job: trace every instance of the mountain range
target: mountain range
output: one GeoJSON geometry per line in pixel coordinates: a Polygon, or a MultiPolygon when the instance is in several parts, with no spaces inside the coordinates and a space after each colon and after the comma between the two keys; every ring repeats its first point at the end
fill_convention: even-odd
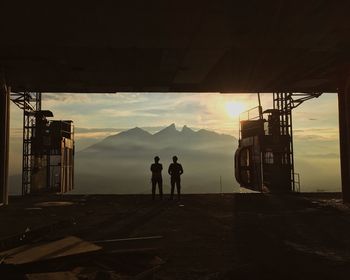
{"type": "MultiPolygon", "coordinates": [[[[80,154],[84,154],[107,151],[107,154],[110,155],[116,152],[125,154],[134,149],[141,150],[151,150],[158,151],[163,149],[184,150],[196,150],[207,149],[208,147],[217,148],[221,146],[232,145],[238,140],[231,136],[223,134],[219,134],[215,132],[202,129],[195,131],[185,125],[180,131],[176,129],[175,124],[171,124],[171,125],[154,134],[152,134],[138,127],[133,128],[108,137],[101,141],[83,150],[80,154]]],[[[135,153],[131,153],[130,156],[135,156],[135,153]]]]}
{"type": "Polygon", "coordinates": [[[237,141],[234,137],[202,129],[196,131],[186,126],[178,131],[174,123],[156,133],[152,134],[137,127],[112,135],[93,145],[77,153],[75,163],[76,193],[149,193],[150,173],[149,168],[154,156],[158,155],[163,165],[163,177],[166,186],[168,182],[167,168],[173,155],[177,155],[185,171],[183,178],[183,190],[188,193],[199,192],[218,192],[219,188],[220,177],[225,186],[222,188],[226,191],[232,191],[236,184],[233,178],[233,157],[234,151],[237,146],[237,141]]]}

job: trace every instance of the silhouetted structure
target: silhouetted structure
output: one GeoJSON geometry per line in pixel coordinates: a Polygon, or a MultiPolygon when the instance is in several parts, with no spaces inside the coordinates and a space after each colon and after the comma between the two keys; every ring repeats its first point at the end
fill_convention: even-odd
{"type": "Polygon", "coordinates": [[[161,175],[162,169],[163,169],[162,164],[159,163],[160,158],[157,155],[154,159],[155,163],[152,164],[150,169],[152,173],[152,179],[151,177],[152,187],[152,198],[154,201],[155,197],[156,190],[156,186],[158,183],[159,194],[161,200],[163,196],[163,190],[162,185],[163,187],[162,177],[162,173],[161,175]]]}
{"type": "Polygon", "coordinates": [[[319,97],[322,93],[306,93],[302,94],[284,93],[273,93],[273,109],[268,109],[263,112],[259,99],[259,106],[251,109],[247,111],[248,119],[240,121],[240,133],[239,146],[235,154],[235,177],[242,187],[248,188],[257,191],[286,192],[299,191],[301,182],[294,179],[299,178],[299,174],[294,173],[293,137],[292,128],[292,110],[300,105],[304,102],[310,99],[319,97]],[[258,108],[258,115],[252,117],[251,111],[258,108]]]}
{"type": "Polygon", "coordinates": [[[173,163],[171,163],[168,169],[168,173],[170,174],[171,178],[171,195],[170,199],[173,199],[174,192],[175,186],[176,185],[177,190],[178,198],[180,201],[181,193],[181,176],[183,173],[183,168],[181,164],[177,163],[178,158],[176,157],[178,156],[173,156],[173,163]]]}
{"type": "Polygon", "coordinates": [[[31,181],[34,162],[33,158],[32,147],[32,141],[35,136],[36,124],[36,120],[41,117],[51,117],[54,115],[51,113],[46,111],[46,115],[38,112],[45,112],[41,110],[41,106],[42,94],[39,92],[18,92],[16,93],[11,93],[11,99],[23,112],[23,142],[22,165],[22,194],[28,194],[30,191],[31,181]]]}
{"type": "Polygon", "coordinates": [[[11,94],[11,99],[23,112],[23,138],[22,195],[45,192],[57,193],[64,193],[73,189],[74,185],[74,126],[71,120],[62,121],[54,120],[50,121],[46,118],[53,117],[53,112],[41,109],[41,93],[35,92],[17,92],[11,94]]]}

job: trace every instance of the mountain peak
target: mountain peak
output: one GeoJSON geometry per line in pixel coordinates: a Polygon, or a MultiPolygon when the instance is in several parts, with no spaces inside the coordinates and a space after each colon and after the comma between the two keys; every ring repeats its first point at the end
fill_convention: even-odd
{"type": "Polygon", "coordinates": [[[127,130],[124,131],[116,135],[130,135],[137,136],[150,135],[150,133],[138,127],[134,127],[134,128],[127,130]]]}
{"type": "Polygon", "coordinates": [[[178,131],[177,132],[176,127],[174,123],[172,123],[172,124],[166,127],[155,134],[156,135],[170,134],[177,133],[178,131]]]}
{"type": "Polygon", "coordinates": [[[126,131],[131,132],[144,132],[146,131],[138,127],[135,127],[126,131]]]}
{"type": "Polygon", "coordinates": [[[186,125],[184,125],[181,131],[184,133],[190,133],[195,132],[193,130],[186,125]]]}
{"type": "Polygon", "coordinates": [[[176,130],[176,128],[175,123],[170,124],[168,127],[164,128],[166,129],[171,130],[176,130]]]}

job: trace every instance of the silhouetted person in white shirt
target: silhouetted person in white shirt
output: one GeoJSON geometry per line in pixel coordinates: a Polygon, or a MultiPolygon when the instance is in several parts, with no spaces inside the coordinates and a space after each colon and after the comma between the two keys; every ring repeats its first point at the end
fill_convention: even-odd
{"type": "Polygon", "coordinates": [[[177,159],[178,160],[177,156],[173,156],[173,163],[171,163],[168,169],[168,173],[170,174],[171,178],[171,195],[170,199],[172,200],[173,198],[175,186],[176,185],[178,197],[178,200],[180,200],[181,190],[181,179],[180,177],[183,173],[183,169],[181,164],[177,163],[177,159]]]}
{"type": "Polygon", "coordinates": [[[152,176],[151,180],[152,184],[152,198],[154,201],[155,197],[156,189],[156,185],[158,184],[160,200],[163,196],[163,192],[162,185],[163,187],[162,180],[162,173],[161,175],[162,169],[163,169],[162,164],[159,163],[160,158],[157,155],[154,159],[155,163],[152,164],[150,168],[151,172],[152,172],[152,176]]]}

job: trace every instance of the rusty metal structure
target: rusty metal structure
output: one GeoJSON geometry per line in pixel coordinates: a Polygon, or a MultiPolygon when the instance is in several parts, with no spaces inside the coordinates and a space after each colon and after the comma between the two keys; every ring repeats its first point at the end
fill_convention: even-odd
{"type": "Polygon", "coordinates": [[[247,118],[240,121],[239,146],[235,153],[235,177],[241,186],[255,191],[282,192],[282,193],[300,191],[300,181],[299,174],[295,174],[294,169],[293,135],[292,120],[292,110],[300,105],[307,100],[319,97],[322,93],[299,94],[287,93],[273,93],[273,108],[262,111],[259,93],[259,106],[253,108],[242,114],[247,114],[247,118]],[[254,110],[258,113],[252,114],[254,110]]]}
{"type": "Polygon", "coordinates": [[[23,112],[23,141],[22,164],[22,195],[47,192],[52,193],[64,193],[73,189],[74,183],[74,128],[72,120],[66,121],[48,120],[48,118],[53,117],[52,111],[42,110],[41,101],[42,94],[38,92],[17,92],[11,94],[11,101],[19,107],[23,112]]]}

